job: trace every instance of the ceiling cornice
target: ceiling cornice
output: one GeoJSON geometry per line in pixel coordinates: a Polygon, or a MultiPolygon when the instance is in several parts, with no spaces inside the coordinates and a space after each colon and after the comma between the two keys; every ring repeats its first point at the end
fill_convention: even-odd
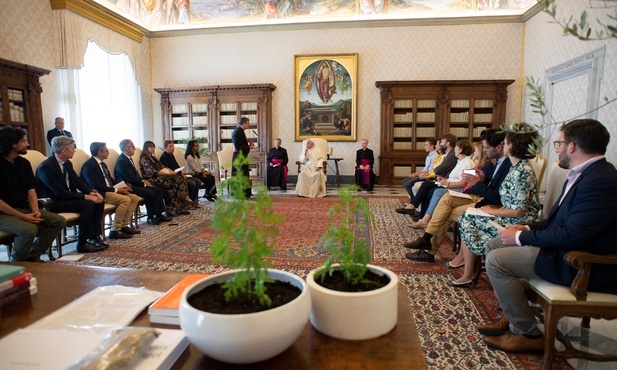
{"type": "Polygon", "coordinates": [[[97,4],[86,0],[50,0],[51,9],[65,9],[82,16],[139,42],[142,42],[144,36],[148,36],[149,32],[136,24],[127,20],[97,4]]]}

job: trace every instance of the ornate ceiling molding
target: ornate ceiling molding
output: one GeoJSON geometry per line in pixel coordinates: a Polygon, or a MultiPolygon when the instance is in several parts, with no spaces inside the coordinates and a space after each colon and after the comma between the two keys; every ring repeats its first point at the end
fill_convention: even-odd
{"type": "Polygon", "coordinates": [[[109,28],[134,40],[141,42],[144,36],[150,36],[148,31],[95,3],[84,0],[50,0],[51,8],[55,10],[59,9],[64,10],[68,10],[74,13],[78,14],[99,24],[109,28]]]}

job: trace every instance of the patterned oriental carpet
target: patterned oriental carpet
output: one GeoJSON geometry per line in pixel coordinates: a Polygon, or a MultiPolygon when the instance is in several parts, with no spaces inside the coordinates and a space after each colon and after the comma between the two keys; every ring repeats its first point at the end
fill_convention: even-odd
{"type": "MultiPolygon", "coordinates": [[[[436,263],[411,262],[405,258],[402,243],[422,234],[423,230],[414,230],[408,226],[411,220],[408,216],[395,213],[395,208],[401,207],[404,199],[397,197],[368,197],[376,222],[374,226],[362,219],[356,219],[356,232],[359,238],[366,238],[372,249],[372,263],[393,270],[406,287],[410,305],[429,369],[540,369],[542,364],[542,356],[525,354],[514,355],[488,349],[475,329],[476,325],[497,320],[501,315],[491,286],[484,273],[474,290],[448,287],[445,282],[457,278],[460,272],[446,269],[443,263],[454,257],[449,240],[443,243],[436,263]]],[[[208,251],[215,232],[208,228],[212,214],[210,205],[205,205],[191,215],[177,218],[179,225],[155,227],[145,223],[141,225],[142,235],[129,240],[113,240],[109,249],[101,253],[86,255],[75,264],[95,266],[116,267],[174,271],[215,273],[225,270],[219,265],[212,264],[208,251]]],[[[326,253],[316,247],[329,222],[328,211],[337,198],[307,199],[276,194],[272,196],[275,209],[286,220],[281,224],[275,255],[269,260],[274,267],[289,271],[304,277],[325,259],[326,253]]],[[[552,369],[573,369],[564,360],[557,359],[552,369]]]]}

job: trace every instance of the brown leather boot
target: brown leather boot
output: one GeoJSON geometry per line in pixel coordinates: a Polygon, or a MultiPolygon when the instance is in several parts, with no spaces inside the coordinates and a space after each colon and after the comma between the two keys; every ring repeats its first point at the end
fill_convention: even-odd
{"type": "Polygon", "coordinates": [[[509,323],[508,319],[504,316],[502,316],[497,323],[488,324],[482,325],[477,327],[478,332],[484,336],[501,336],[509,331],[509,323]]]}
{"type": "Polygon", "coordinates": [[[482,338],[488,347],[511,353],[528,352],[544,352],[544,340],[543,336],[536,338],[531,338],[521,335],[514,334],[510,332],[500,336],[491,336],[482,338]]]}

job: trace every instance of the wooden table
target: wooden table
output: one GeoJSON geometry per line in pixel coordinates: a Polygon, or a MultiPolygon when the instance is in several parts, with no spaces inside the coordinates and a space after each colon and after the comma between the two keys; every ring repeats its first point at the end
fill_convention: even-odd
{"type": "MultiPolygon", "coordinates": [[[[225,364],[209,358],[202,354],[192,345],[185,351],[172,369],[232,369],[244,367],[254,369],[426,369],[427,367],[415,327],[404,287],[399,285],[398,324],[389,334],[379,338],[365,341],[346,341],[330,338],[318,332],[308,323],[300,337],[291,347],[281,354],[269,360],[246,366],[225,364]]],[[[165,291],[170,288],[186,274],[173,272],[76,266],[57,264],[21,263],[12,263],[16,265],[22,265],[37,278],[38,292],[29,299],[3,307],[0,318],[0,338],[5,336],[38,320],[99,286],[112,285],[143,287],[154,290],[165,291]]],[[[147,312],[143,311],[131,325],[167,328],[179,328],[174,326],[150,324],[147,312]]]]}

